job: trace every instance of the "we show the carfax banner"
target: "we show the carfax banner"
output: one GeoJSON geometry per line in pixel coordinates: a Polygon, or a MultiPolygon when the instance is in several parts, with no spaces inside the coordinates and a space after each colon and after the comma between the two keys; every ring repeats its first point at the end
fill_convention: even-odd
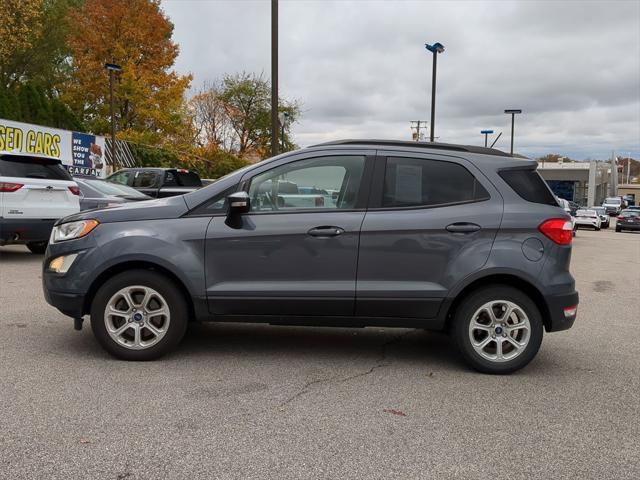
{"type": "Polygon", "coordinates": [[[0,119],[0,154],[7,152],[28,155],[43,156],[60,160],[72,175],[87,175],[99,177],[106,177],[105,160],[105,137],[24,123],[0,119]]]}

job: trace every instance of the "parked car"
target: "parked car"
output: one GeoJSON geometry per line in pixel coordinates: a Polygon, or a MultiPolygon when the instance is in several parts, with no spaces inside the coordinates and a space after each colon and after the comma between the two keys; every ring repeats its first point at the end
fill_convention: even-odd
{"type": "Polygon", "coordinates": [[[608,229],[610,225],[610,217],[606,212],[605,208],[596,206],[594,207],[589,207],[589,210],[593,210],[597,213],[600,218],[601,222],[601,228],[603,228],[608,229]]]}
{"type": "Polygon", "coordinates": [[[569,270],[573,226],[536,170],[537,162],[481,147],[394,141],[350,140],[324,144],[281,155],[236,171],[205,188],[185,195],[77,214],[56,224],[43,266],[44,297],[81,328],[83,315],[90,315],[92,329],[99,343],[112,355],[125,360],[153,360],[175,348],[182,339],[189,321],[240,321],[296,325],[409,327],[450,332],[466,362],[484,373],[510,373],[526,365],[536,356],[544,333],[568,329],[575,321],[579,296],[569,270]],[[335,204],[280,206],[277,201],[279,180],[339,192],[335,204]]]}
{"type": "Polygon", "coordinates": [[[577,232],[577,227],[574,216],[577,210],[574,210],[569,201],[558,197],[555,197],[558,204],[571,218],[572,225],[573,237],[575,237],[577,232]]]}
{"type": "Polygon", "coordinates": [[[601,229],[601,221],[598,213],[594,210],[585,209],[581,209],[576,212],[575,223],[577,228],[586,227],[592,228],[598,231],[601,229]]]}
{"type": "Polygon", "coordinates": [[[44,254],[51,231],[56,220],[79,211],[79,188],[59,160],[42,157],[3,153],[0,157],[0,245],[13,244],[25,244],[32,253],[44,254]]]}
{"type": "Polygon", "coordinates": [[[604,201],[602,205],[610,216],[614,216],[619,214],[623,207],[623,202],[621,197],[607,197],[604,201]]]}
{"type": "Polygon", "coordinates": [[[161,198],[185,194],[203,187],[202,182],[197,172],[185,169],[173,168],[126,168],[116,172],[106,178],[108,182],[129,186],[151,197],[157,198],[161,198]]]}
{"type": "Polygon", "coordinates": [[[616,232],[620,232],[624,230],[631,230],[633,231],[640,230],[640,210],[624,209],[617,218],[615,230],[616,232]]]}
{"type": "Polygon", "coordinates": [[[626,210],[640,211],[640,206],[630,206],[626,208],[628,209],[626,210]]]}
{"type": "Polygon", "coordinates": [[[80,188],[80,211],[91,209],[117,206],[127,202],[149,200],[152,198],[133,188],[123,185],[116,184],[93,177],[81,177],[77,176],[73,178],[80,188]]]}

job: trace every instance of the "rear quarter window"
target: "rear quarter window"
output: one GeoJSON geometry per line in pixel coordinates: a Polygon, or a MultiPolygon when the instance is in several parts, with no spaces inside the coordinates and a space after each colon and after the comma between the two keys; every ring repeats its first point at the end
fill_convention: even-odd
{"type": "Polygon", "coordinates": [[[555,206],[559,205],[549,188],[536,170],[528,169],[514,169],[512,170],[503,170],[498,172],[502,179],[523,199],[530,202],[555,206]]]}
{"type": "Polygon", "coordinates": [[[68,171],[58,161],[45,159],[36,157],[6,155],[0,157],[0,175],[8,177],[31,178],[50,180],[61,180],[70,181],[72,178],[68,171]]]}
{"type": "Polygon", "coordinates": [[[200,178],[198,174],[194,172],[182,172],[178,171],[177,176],[179,182],[181,186],[190,187],[201,187],[202,183],[200,178]]]}

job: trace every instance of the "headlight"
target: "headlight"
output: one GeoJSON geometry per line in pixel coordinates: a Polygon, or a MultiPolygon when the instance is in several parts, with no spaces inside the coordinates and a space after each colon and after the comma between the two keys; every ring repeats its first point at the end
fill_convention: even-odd
{"type": "Polygon", "coordinates": [[[84,220],[65,223],[54,227],[51,236],[50,243],[53,243],[80,238],[85,236],[93,230],[99,223],[96,219],[90,219],[88,220],[84,220]]]}

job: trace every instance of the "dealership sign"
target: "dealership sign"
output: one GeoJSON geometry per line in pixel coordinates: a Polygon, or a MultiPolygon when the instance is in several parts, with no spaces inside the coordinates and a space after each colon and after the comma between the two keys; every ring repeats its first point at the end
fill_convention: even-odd
{"type": "Polygon", "coordinates": [[[88,175],[102,177],[106,175],[105,164],[105,137],[52,128],[0,119],[0,153],[8,152],[59,159],[72,175],[88,175]]]}

